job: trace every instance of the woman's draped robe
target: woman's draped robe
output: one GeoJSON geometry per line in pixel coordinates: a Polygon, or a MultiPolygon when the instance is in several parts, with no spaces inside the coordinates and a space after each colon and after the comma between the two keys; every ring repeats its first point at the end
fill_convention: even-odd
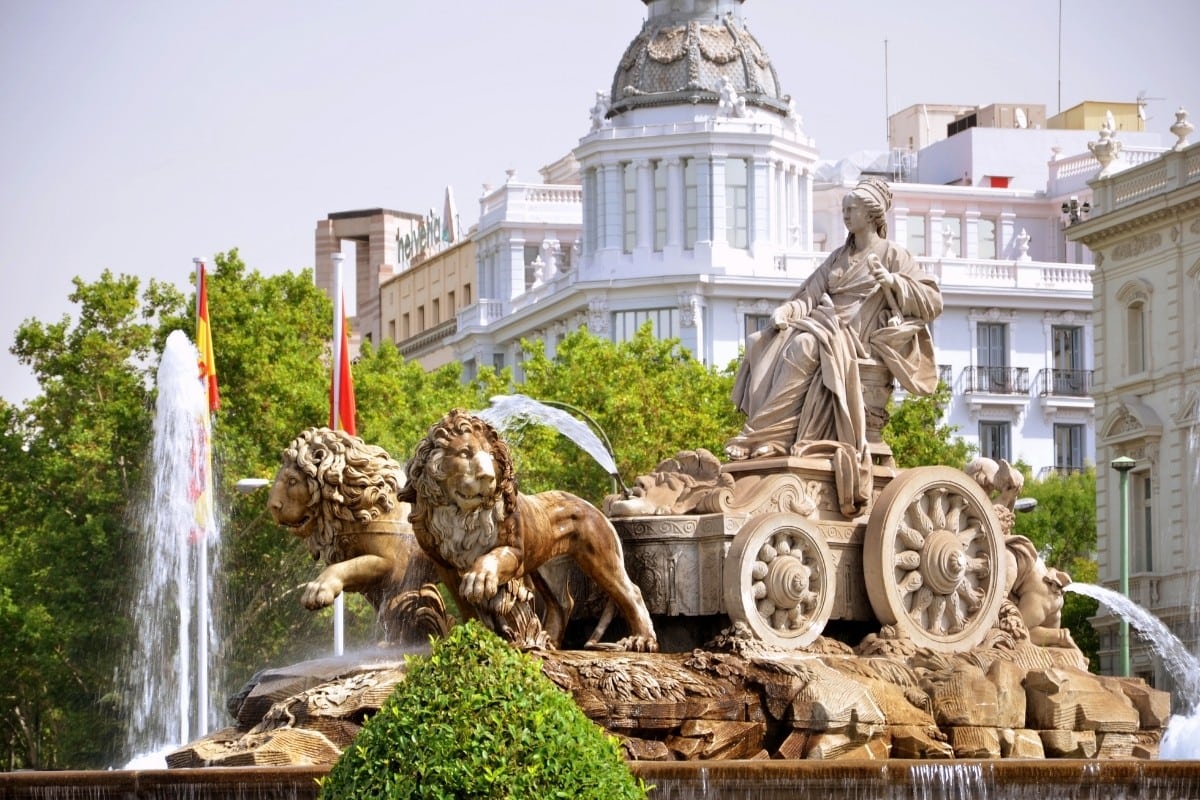
{"type": "Polygon", "coordinates": [[[882,289],[868,271],[866,250],[851,256],[848,246],[839,247],[805,282],[789,302],[789,327],[761,331],[750,337],[733,389],[733,402],[748,418],[735,443],[750,451],[767,444],[782,454],[832,454],[834,461],[839,499],[843,512],[849,515],[871,497],[871,466],[866,437],[866,416],[858,359],[870,356],[884,363],[899,383],[912,394],[926,396],[936,389],[937,375],[928,323],[942,311],[942,298],[935,278],[924,273],[905,249],[882,239],[870,249],[896,278],[891,290],[882,289]]]}

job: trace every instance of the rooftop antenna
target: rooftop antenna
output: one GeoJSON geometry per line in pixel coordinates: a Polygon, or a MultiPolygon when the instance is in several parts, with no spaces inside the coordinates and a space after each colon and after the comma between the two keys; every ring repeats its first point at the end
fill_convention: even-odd
{"type": "Polygon", "coordinates": [[[890,110],[889,95],[888,72],[888,41],[885,37],[883,44],[884,44],[884,67],[885,89],[885,140],[889,148],[891,147],[890,128],[890,122],[889,118],[890,110]]]}
{"type": "Polygon", "coordinates": [[[1160,101],[1166,99],[1162,97],[1150,97],[1145,89],[1141,89],[1138,93],[1136,100],[1137,108],[1137,114],[1139,122],[1139,130],[1145,130],[1145,124],[1149,118],[1146,112],[1147,105],[1149,101],[1160,101]]]}

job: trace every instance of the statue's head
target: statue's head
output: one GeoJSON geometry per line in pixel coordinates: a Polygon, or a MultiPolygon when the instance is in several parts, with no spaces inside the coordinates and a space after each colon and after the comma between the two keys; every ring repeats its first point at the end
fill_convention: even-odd
{"type": "Polygon", "coordinates": [[[886,181],[876,176],[869,176],[860,180],[850,194],[864,204],[870,214],[870,218],[879,235],[886,238],[887,234],[886,215],[892,204],[892,193],[886,181]]]}

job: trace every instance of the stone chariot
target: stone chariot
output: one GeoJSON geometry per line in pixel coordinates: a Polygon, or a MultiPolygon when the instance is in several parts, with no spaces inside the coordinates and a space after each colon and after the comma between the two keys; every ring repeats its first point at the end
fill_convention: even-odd
{"type": "Polygon", "coordinates": [[[866,505],[847,515],[839,504],[836,472],[830,458],[818,456],[770,457],[720,464],[706,451],[683,454],[637,482],[630,498],[609,497],[606,507],[625,544],[627,570],[642,590],[648,609],[669,628],[672,619],[723,614],[766,644],[786,650],[812,645],[830,620],[876,622],[917,645],[941,652],[964,652],[977,646],[997,622],[1002,601],[1007,597],[1005,531],[992,500],[975,479],[957,469],[940,466],[897,469],[890,449],[880,436],[892,383],[884,368],[864,364],[872,489],[866,505]]]}

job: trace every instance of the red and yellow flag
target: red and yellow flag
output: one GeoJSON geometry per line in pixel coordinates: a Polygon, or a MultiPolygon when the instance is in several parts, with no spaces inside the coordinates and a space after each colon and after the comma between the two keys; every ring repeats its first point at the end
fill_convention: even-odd
{"type": "Polygon", "coordinates": [[[330,428],[343,430],[352,435],[356,435],[356,408],[349,354],[349,342],[344,307],[344,298],[339,298],[341,305],[339,310],[341,325],[335,325],[335,334],[333,344],[333,371],[330,394],[330,428]]]}
{"type": "Polygon", "coordinates": [[[198,290],[196,344],[199,355],[199,377],[206,386],[210,412],[218,410],[220,402],[208,309],[206,271],[202,261],[198,265],[198,290]]]}

